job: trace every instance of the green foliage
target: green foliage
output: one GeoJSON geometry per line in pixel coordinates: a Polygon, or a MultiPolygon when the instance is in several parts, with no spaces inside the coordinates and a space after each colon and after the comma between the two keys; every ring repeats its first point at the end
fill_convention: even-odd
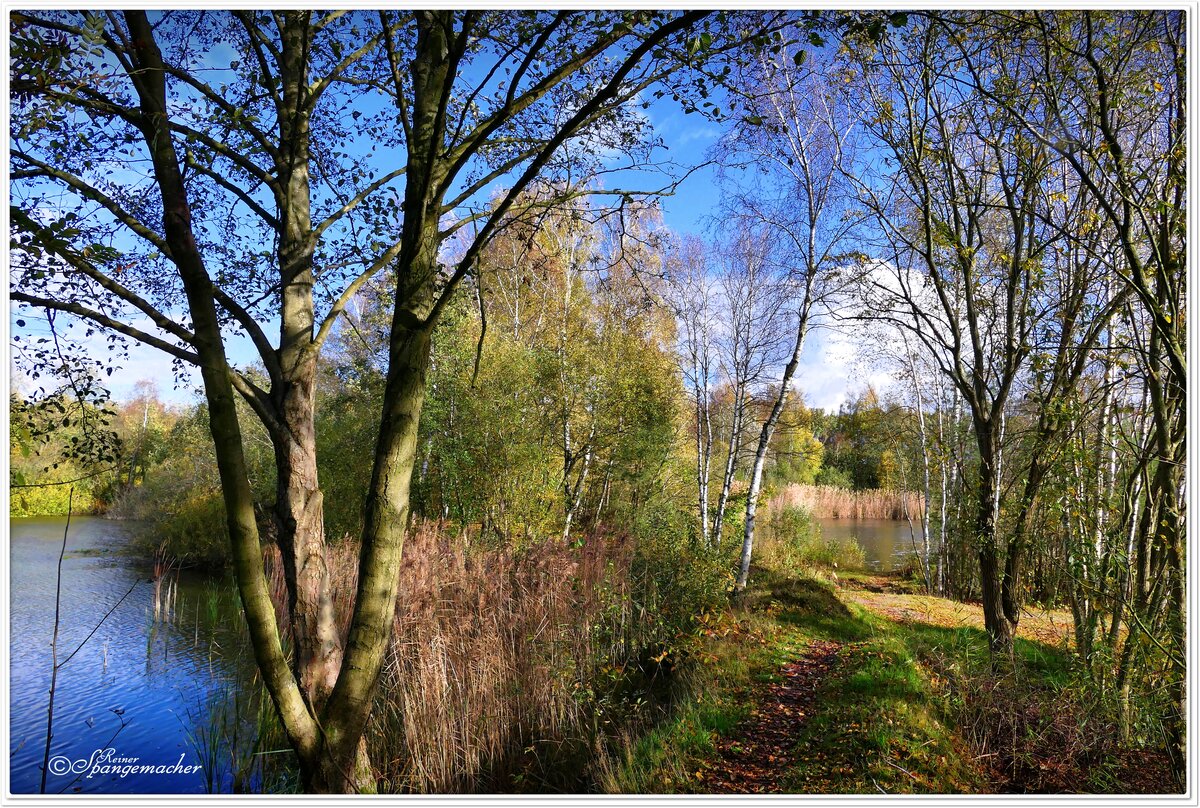
{"type": "Polygon", "coordinates": [[[759,561],[779,571],[788,571],[795,574],[816,569],[859,569],[863,567],[865,558],[862,548],[852,542],[822,541],[819,525],[812,518],[807,510],[796,506],[788,506],[771,513],[766,523],[767,529],[759,543],[759,561]]]}
{"type": "Polygon", "coordinates": [[[116,476],[122,443],[110,426],[112,411],[61,394],[29,400],[14,396],[10,400],[10,517],[66,515],[69,498],[74,513],[93,513],[103,509],[116,476]]]}
{"type": "Polygon", "coordinates": [[[854,488],[854,482],[849,473],[840,468],[833,466],[825,466],[819,471],[814,480],[815,485],[828,486],[850,490],[854,488]]]}
{"type": "Polygon", "coordinates": [[[873,389],[869,388],[855,399],[842,407],[838,413],[814,415],[815,430],[824,446],[824,465],[814,479],[816,484],[858,489],[906,488],[900,476],[896,448],[905,427],[905,421],[915,416],[902,407],[884,406],[873,389]]]}
{"type": "MultiPolygon", "coordinates": [[[[145,555],[150,555],[160,547],[183,564],[221,568],[229,558],[229,540],[224,507],[208,423],[207,408],[200,406],[178,420],[163,440],[160,462],[148,470],[143,480],[127,491],[114,511],[114,515],[135,520],[137,541],[145,555]]],[[[245,449],[254,492],[259,502],[270,502],[274,485],[274,466],[269,444],[252,419],[243,419],[245,449]]]]}
{"type": "Polygon", "coordinates": [[[327,537],[334,542],[348,536],[356,540],[361,535],[364,499],[372,471],[374,448],[379,425],[380,379],[354,379],[329,385],[319,400],[315,423],[319,481],[324,495],[323,504],[327,537]]]}
{"type": "Polygon", "coordinates": [[[812,414],[797,396],[788,400],[778,422],[771,443],[769,464],[764,473],[764,485],[778,487],[793,484],[811,485],[815,482],[822,465],[824,446],[814,435],[812,414]]]}

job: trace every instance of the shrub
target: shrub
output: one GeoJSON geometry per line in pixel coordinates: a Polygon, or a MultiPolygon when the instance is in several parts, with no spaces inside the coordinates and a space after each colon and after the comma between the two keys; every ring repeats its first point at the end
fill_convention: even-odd
{"type": "Polygon", "coordinates": [[[820,529],[806,509],[796,506],[788,506],[777,510],[768,511],[767,524],[768,529],[761,534],[756,551],[759,563],[779,571],[794,572],[815,568],[861,568],[864,564],[864,555],[860,546],[854,542],[822,541],[820,529]]]}
{"type": "MultiPolygon", "coordinates": [[[[163,461],[147,471],[143,481],[125,492],[109,511],[111,516],[135,521],[135,547],[147,558],[160,550],[186,566],[222,568],[229,559],[229,542],[225,511],[205,407],[199,407],[189,415],[180,419],[167,437],[163,461]]],[[[266,501],[274,486],[274,463],[265,440],[261,440],[254,429],[246,427],[246,453],[257,501],[266,501]]]]}

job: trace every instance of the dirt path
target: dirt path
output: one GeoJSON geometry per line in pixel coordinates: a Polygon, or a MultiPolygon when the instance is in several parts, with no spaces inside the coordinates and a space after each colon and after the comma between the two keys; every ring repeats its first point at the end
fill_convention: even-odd
{"type": "Polygon", "coordinates": [[[815,710],[815,694],[828,674],[837,663],[844,645],[836,642],[814,641],[802,657],[781,668],[782,681],[773,683],[760,693],[751,715],[732,737],[718,739],[716,757],[699,773],[708,793],[777,793],[784,773],[793,762],[792,748],[800,727],[815,710]]]}

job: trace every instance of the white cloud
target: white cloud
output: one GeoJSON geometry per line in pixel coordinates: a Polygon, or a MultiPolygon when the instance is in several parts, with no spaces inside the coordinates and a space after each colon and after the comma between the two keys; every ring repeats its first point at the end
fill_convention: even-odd
{"type": "Polygon", "coordinates": [[[894,383],[892,375],[874,366],[864,348],[846,325],[842,324],[836,330],[828,329],[813,332],[808,341],[793,383],[794,388],[803,391],[806,406],[834,412],[869,385],[883,395],[894,383]]]}

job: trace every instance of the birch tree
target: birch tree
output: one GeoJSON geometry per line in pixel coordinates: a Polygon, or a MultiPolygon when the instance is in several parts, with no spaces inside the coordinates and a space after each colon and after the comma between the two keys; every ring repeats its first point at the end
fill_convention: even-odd
{"type": "Polygon", "coordinates": [[[843,101],[824,76],[837,73],[834,64],[826,62],[806,64],[805,51],[783,51],[777,57],[762,60],[744,77],[754,113],[729,141],[726,160],[755,166],[763,178],[758,187],[737,195],[740,214],[756,237],[773,246],[763,255],[777,281],[773,284],[781,309],[786,311],[791,332],[786,358],[766,417],[759,429],[750,473],[739,567],[735,587],[740,592],[747,584],[752,555],[758,502],[771,438],[785,406],[814,317],[847,281],[845,243],[857,220],[845,204],[849,197],[845,174],[854,155],[854,126],[843,101]]]}

